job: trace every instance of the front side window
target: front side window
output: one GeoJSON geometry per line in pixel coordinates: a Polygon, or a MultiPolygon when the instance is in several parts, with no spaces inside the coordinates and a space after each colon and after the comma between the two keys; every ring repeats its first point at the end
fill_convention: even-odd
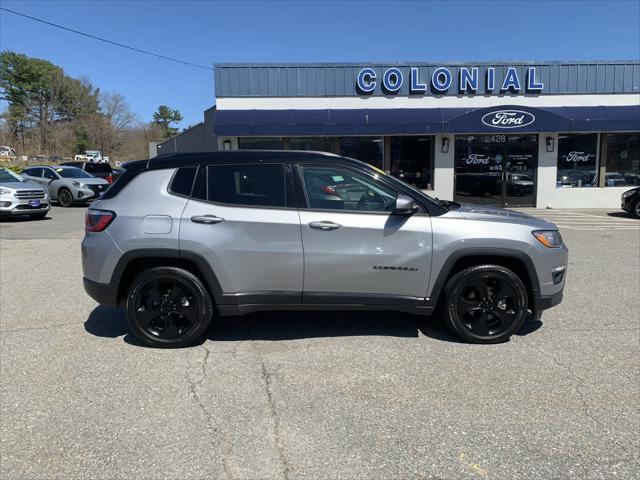
{"type": "Polygon", "coordinates": [[[43,168],[43,177],[48,179],[52,179],[54,180],[58,178],[54,172],[49,169],[45,168],[44,170],[43,168]]]}
{"type": "Polygon", "coordinates": [[[391,138],[391,174],[409,184],[419,189],[432,189],[433,155],[433,137],[426,136],[422,137],[418,136],[395,136],[391,138]]]}
{"type": "Polygon", "coordinates": [[[209,166],[207,172],[207,197],[210,202],[238,205],[272,207],[286,207],[285,180],[285,173],[283,164],[247,164],[245,165],[219,165],[209,166]]]}
{"type": "Polygon", "coordinates": [[[607,151],[605,181],[605,186],[633,186],[640,185],[640,132],[632,133],[619,133],[607,135],[607,151]]]}
{"type": "Polygon", "coordinates": [[[598,185],[597,178],[596,151],[597,153],[597,134],[559,134],[558,146],[557,183],[557,187],[594,187],[598,185]]]}
{"type": "Polygon", "coordinates": [[[336,167],[326,167],[304,166],[301,169],[308,200],[309,208],[334,210],[380,212],[389,212],[393,210],[398,193],[386,186],[366,176],[355,173],[349,170],[336,167]]]}

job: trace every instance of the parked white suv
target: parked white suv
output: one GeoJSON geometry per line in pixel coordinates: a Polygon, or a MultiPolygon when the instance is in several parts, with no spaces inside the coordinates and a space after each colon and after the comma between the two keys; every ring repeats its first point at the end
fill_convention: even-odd
{"type": "Polygon", "coordinates": [[[50,209],[50,199],[47,190],[36,183],[29,182],[19,175],[8,169],[4,168],[0,168],[0,216],[5,216],[28,215],[32,218],[39,219],[45,217],[50,209]]]}

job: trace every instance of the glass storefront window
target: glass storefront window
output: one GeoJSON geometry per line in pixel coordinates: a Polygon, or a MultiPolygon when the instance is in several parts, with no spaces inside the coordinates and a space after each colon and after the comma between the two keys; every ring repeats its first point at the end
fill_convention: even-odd
{"type": "Polygon", "coordinates": [[[283,139],[280,137],[238,137],[238,148],[241,150],[270,149],[283,149],[283,139]]]}
{"type": "Polygon", "coordinates": [[[334,137],[290,137],[289,142],[289,149],[294,150],[321,151],[333,153],[334,151],[334,137]]]}
{"type": "Polygon", "coordinates": [[[433,155],[433,137],[429,136],[393,136],[391,139],[390,153],[391,159],[391,174],[420,189],[432,189],[433,155]]]}
{"type": "Polygon", "coordinates": [[[605,186],[631,186],[640,185],[640,132],[634,132],[632,133],[619,133],[607,135],[607,151],[605,181],[605,186]]]}
{"type": "Polygon", "coordinates": [[[344,156],[357,159],[383,169],[384,147],[384,137],[340,137],[338,140],[338,154],[344,156]]]}
{"type": "Polygon", "coordinates": [[[557,183],[557,187],[593,187],[598,186],[596,158],[597,158],[597,134],[560,134],[558,142],[557,183]]]}

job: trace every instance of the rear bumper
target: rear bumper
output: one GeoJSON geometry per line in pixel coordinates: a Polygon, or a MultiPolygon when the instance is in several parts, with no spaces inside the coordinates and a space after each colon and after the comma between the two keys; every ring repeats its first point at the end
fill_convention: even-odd
{"type": "Polygon", "coordinates": [[[88,295],[101,305],[114,306],[118,306],[118,290],[117,285],[105,284],[92,281],[84,277],[83,282],[84,288],[88,295]]]}

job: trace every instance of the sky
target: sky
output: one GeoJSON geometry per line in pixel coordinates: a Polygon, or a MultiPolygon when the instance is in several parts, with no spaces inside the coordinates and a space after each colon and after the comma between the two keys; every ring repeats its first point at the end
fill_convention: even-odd
{"type": "MultiPolygon", "coordinates": [[[[228,2],[186,1],[22,1],[0,0],[0,6],[121,43],[190,62],[211,66],[215,63],[248,62],[430,62],[522,60],[640,60],[640,1],[423,1],[232,1],[228,2]]],[[[140,121],[150,121],[155,110],[161,103],[177,109],[184,115],[183,128],[203,121],[203,111],[215,103],[213,72],[167,61],[126,50],[0,11],[0,48],[51,61],[73,77],[86,76],[101,90],[123,94],[140,121]]]]}

